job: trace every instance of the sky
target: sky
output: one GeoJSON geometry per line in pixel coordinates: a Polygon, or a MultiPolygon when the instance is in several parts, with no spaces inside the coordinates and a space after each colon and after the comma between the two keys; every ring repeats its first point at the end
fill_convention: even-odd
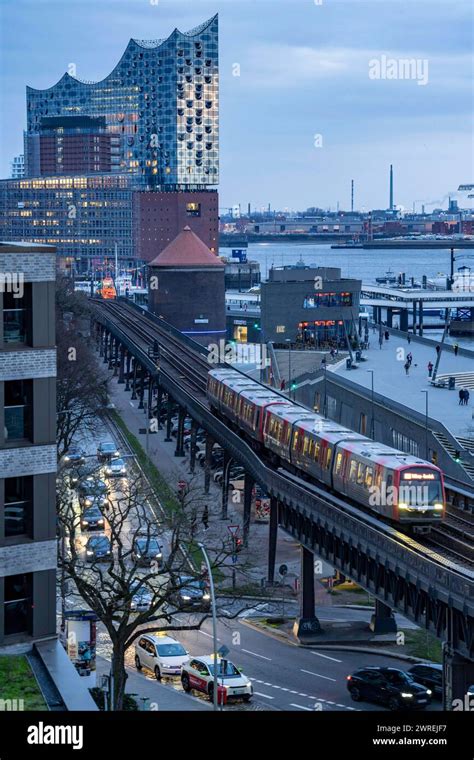
{"type": "Polygon", "coordinates": [[[394,166],[395,203],[409,210],[447,206],[448,195],[458,199],[464,208],[473,207],[473,201],[456,192],[459,184],[474,182],[473,117],[473,3],[468,0],[0,0],[0,177],[9,177],[12,157],[22,151],[26,84],[40,89],[53,85],[73,62],[81,79],[100,80],[118,63],[130,37],[147,39],[167,37],[176,26],[184,32],[219,12],[220,62],[221,178],[219,189],[221,209],[238,204],[281,209],[350,208],[350,184],[355,179],[355,209],[387,208],[390,164],[394,166]],[[404,68],[403,60],[414,60],[414,67],[404,68]]]}

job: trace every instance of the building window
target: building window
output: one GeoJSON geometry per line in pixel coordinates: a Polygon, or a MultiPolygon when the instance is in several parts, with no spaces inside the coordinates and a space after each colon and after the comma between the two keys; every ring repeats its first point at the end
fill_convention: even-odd
{"type": "Polygon", "coordinates": [[[27,477],[18,477],[6,478],[4,482],[4,501],[5,537],[19,536],[26,535],[32,537],[32,484],[33,478],[29,476],[27,477]]]}
{"type": "Polygon", "coordinates": [[[325,307],[325,308],[332,307],[350,307],[353,303],[352,293],[348,292],[334,293],[316,293],[305,296],[302,308],[309,309],[325,307]]]}
{"type": "Polygon", "coordinates": [[[187,216],[198,217],[202,216],[201,215],[201,204],[199,203],[194,202],[190,202],[186,204],[186,212],[187,216]]]}
{"type": "Polygon", "coordinates": [[[4,386],[5,394],[5,402],[4,406],[5,420],[5,440],[8,441],[25,439],[32,440],[32,410],[33,380],[15,380],[5,382],[4,386]]]}
{"type": "Polygon", "coordinates": [[[31,284],[24,284],[22,296],[17,298],[14,292],[3,292],[3,339],[5,344],[24,344],[31,345],[31,284]]]}
{"type": "Polygon", "coordinates": [[[31,604],[31,594],[32,578],[31,574],[19,574],[21,575],[6,576],[4,582],[4,636],[22,633],[29,632],[31,624],[30,620],[31,604]]]}
{"type": "Polygon", "coordinates": [[[359,431],[361,435],[366,435],[367,431],[367,415],[361,412],[360,417],[359,431]]]}
{"type": "Polygon", "coordinates": [[[284,325],[277,325],[276,328],[276,333],[285,333],[285,332],[286,329],[284,325]]]}

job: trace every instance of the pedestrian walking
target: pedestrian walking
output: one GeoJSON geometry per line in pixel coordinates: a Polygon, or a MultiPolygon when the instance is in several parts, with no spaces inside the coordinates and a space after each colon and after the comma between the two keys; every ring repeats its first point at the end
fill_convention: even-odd
{"type": "Polygon", "coordinates": [[[202,522],[205,530],[207,531],[207,530],[209,526],[209,512],[208,505],[206,504],[203,511],[202,516],[202,522]]]}
{"type": "Polygon", "coordinates": [[[405,371],[407,376],[408,376],[410,367],[410,364],[408,360],[407,360],[404,365],[405,371]]]}
{"type": "Polygon", "coordinates": [[[387,329],[384,334],[385,336],[385,340],[388,341],[389,339],[389,332],[387,329]]]}
{"type": "Polygon", "coordinates": [[[410,352],[409,351],[406,358],[410,366],[411,366],[413,359],[412,353],[410,352]]]}
{"type": "Polygon", "coordinates": [[[440,352],[440,349],[441,351],[440,345],[436,345],[436,352],[438,356],[440,352]]]}
{"type": "Polygon", "coordinates": [[[469,390],[467,389],[465,389],[465,405],[468,405],[470,396],[469,390]]]}
{"type": "Polygon", "coordinates": [[[407,335],[407,340],[409,346],[411,343],[411,336],[409,332],[407,335]]]}
{"type": "Polygon", "coordinates": [[[285,390],[286,383],[285,379],[282,379],[280,385],[280,390],[283,391],[285,390]]]}
{"type": "Polygon", "coordinates": [[[459,347],[458,343],[455,343],[454,346],[454,355],[456,356],[458,355],[459,347]]]}
{"type": "Polygon", "coordinates": [[[433,369],[433,365],[431,361],[430,360],[427,366],[429,375],[429,378],[433,377],[432,376],[433,369]]]}
{"type": "Polygon", "coordinates": [[[458,396],[459,394],[459,405],[463,405],[464,401],[464,389],[461,388],[459,391],[458,396]]]}

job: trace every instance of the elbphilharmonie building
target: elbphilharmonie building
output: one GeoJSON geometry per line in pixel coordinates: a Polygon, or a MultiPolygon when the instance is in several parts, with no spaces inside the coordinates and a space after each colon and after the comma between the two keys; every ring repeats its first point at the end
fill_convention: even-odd
{"type": "MultiPolygon", "coordinates": [[[[109,171],[130,176],[132,184],[142,187],[169,189],[200,189],[219,184],[219,167],[218,15],[184,34],[176,28],[167,39],[149,40],[131,39],[120,61],[110,74],[98,82],[83,81],[69,71],[50,89],[39,90],[27,86],[27,129],[25,137],[26,177],[36,177],[50,173],[41,169],[46,165],[40,154],[55,150],[54,174],[60,174],[64,153],[81,133],[87,132],[94,152],[95,129],[102,159],[97,158],[97,171],[102,173],[104,165],[110,166],[109,171]],[[114,138],[104,142],[104,134],[114,138]],[[46,150],[46,136],[51,139],[46,150]],[[54,135],[54,148],[50,147],[54,135]],[[69,146],[63,146],[69,138],[69,146]]],[[[82,169],[78,150],[77,174],[82,169]]],[[[94,163],[88,163],[87,174],[94,170],[94,163]]]]}

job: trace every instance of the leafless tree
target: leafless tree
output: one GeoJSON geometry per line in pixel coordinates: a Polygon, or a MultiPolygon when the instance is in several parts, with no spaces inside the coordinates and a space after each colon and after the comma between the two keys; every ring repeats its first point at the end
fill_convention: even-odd
{"type": "MultiPolygon", "coordinates": [[[[125,653],[137,637],[147,632],[163,632],[199,629],[210,614],[207,573],[192,557],[196,548],[197,519],[203,507],[203,498],[191,486],[178,502],[175,511],[157,516],[156,496],[138,472],[132,473],[127,482],[117,482],[117,490],[111,488],[102,510],[105,522],[104,532],[110,542],[110,553],[101,560],[86,555],[84,544],[88,535],[81,531],[81,511],[76,494],[68,481],[73,470],[62,468],[58,481],[58,512],[63,549],[59,554],[59,567],[69,584],[105,627],[112,645],[113,704],[116,711],[122,708],[126,682],[125,653]],[[151,547],[155,539],[163,548],[163,566],[159,568],[160,560],[150,566],[141,567],[133,550],[137,539],[145,540],[146,546],[151,547]],[[179,592],[188,590],[191,584],[201,593],[200,608],[190,613],[189,622],[183,623],[176,618],[182,615],[179,592]]],[[[233,550],[226,541],[205,541],[214,577],[223,571],[233,550]]],[[[234,619],[248,605],[234,600],[231,613],[227,610],[225,600],[218,601],[218,616],[234,619]]]]}
{"type": "Polygon", "coordinates": [[[104,411],[108,400],[108,377],[98,364],[92,348],[87,339],[80,335],[78,329],[78,321],[88,319],[90,313],[87,299],[84,294],[71,292],[71,282],[66,278],[60,278],[56,292],[57,370],[57,439],[58,457],[63,456],[68,450],[79,431],[84,432],[92,429],[104,411]]]}

